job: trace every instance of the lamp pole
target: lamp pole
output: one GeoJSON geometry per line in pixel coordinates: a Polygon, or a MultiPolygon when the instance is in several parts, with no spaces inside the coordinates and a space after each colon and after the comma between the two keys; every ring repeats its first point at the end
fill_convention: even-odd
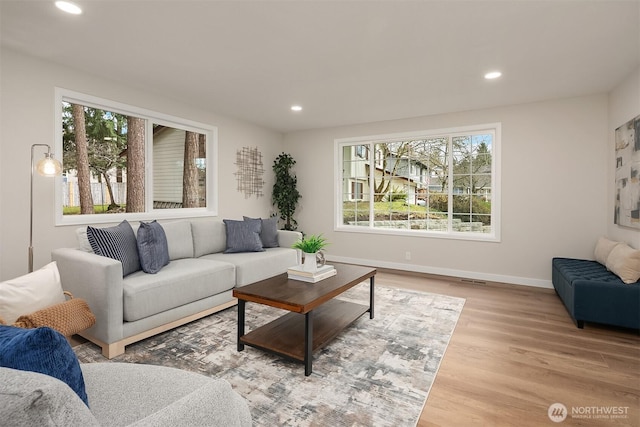
{"type": "Polygon", "coordinates": [[[52,157],[51,147],[47,144],[32,144],[31,149],[31,164],[30,187],[30,222],[29,237],[28,260],[28,271],[29,273],[33,272],[33,179],[36,168],[40,174],[44,176],[55,176],[61,173],[61,163],[52,157]],[[38,162],[37,167],[34,164],[34,147],[46,147],[47,151],[44,158],[38,162]]]}

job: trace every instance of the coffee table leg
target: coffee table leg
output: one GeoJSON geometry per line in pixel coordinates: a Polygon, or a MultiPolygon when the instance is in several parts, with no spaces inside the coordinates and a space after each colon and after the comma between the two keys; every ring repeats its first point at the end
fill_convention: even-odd
{"type": "Polygon", "coordinates": [[[313,310],[305,314],[305,337],[304,346],[305,344],[304,352],[305,376],[309,376],[312,372],[312,355],[313,333],[313,310]]]}
{"type": "Polygon", "coordinates": [[[241,343],[241,338],[245,333],[245,301],[238,299],[238,322],[237,345],[237,351],[244,351],[244,344],[241,343]]]}
{"type": "Polygon", "coordinates": [[[369,308],[370,315],[370,319],[374,319],[374,280],[375,276],[371,276],[370,281],[370,310],[369,308]]]}

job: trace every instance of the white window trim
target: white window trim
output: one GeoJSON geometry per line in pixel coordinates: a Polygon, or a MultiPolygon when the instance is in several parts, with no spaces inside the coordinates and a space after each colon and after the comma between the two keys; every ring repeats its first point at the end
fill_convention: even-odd
{"type": "Polygon", "coordinates": [[[146,162],[145,185],[145,204],[146,212],[126,213],[78,215],[63,215],[63,206],[62,177],[55,177],[55,226],[122,222],[122,220],[133,221],[160,219],[192,218],[218,215],[218,136],[217,127],[113,101],[92,96],[62,88],[55,87],[55,142],[54,153],[62,162],[63,140],[61,120],[62,116],[62,102],[65,101],[95,108],[105,109],[119,113],[138,117],[146,120],[145,134],[147,138],[152,134],[152,127],[153,123],[172,127],[178,129],[197,132],[206,135],[207,145],[207,158],[206,162],[207,174],[206,192],[207,208],[153,209],[153,163],[148,160],[153,158],[153,145],[145,142],[145,156],[146,162]]]}
{"type": "MultiPolygon", "coordinates": [[[[501,242],[501,122],[440,129],[364,136],[334,139],[334,180],[335,184],[334,193],[334,231],[342,232],[427,237],[460,240],[466,240],[490,242],[501,242]],[[492,150],[492,233],[425,231],[397,229],[376,228],[369,226],[342,225],[343,214],[342,209],[342,182],[343,146],[358,143],[390,142],[414,138],[435,137],[444,135],[478,133],[490,130],[495,134],[492,150]]],[[[373,187],[369,186],[369,199],[373,200],[373,187]]],[[[370,207],[369,217],[373,219],[373,203],[370,207]]],[[[451,229],[452,216],[449,216],[449,229],[451,229]]],[[[451,206],[451,192],[448,198],[451,206]]],[[[449,180],[453,179],[450,173],[449,180]]],[[[453,156],[450,150],[449,155],[453,156]]]]}

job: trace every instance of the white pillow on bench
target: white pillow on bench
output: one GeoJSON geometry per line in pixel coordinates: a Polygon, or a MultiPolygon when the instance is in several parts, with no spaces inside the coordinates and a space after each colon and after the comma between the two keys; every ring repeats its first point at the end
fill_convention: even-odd
{"type": "Polygon", "coordinates": [[[636,250],[623,243],[618,243],[611,251],[607,259],[606,264],[607,269],[619,276],[624,283],[629,284],[635,284],[640,278],[640,250],[636,250]]]}

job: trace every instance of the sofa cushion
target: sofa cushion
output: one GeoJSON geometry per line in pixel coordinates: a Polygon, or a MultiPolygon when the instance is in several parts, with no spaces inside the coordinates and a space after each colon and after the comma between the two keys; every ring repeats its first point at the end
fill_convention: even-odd
{"type": "Polygon", "coordinates": [[[0,366],[8,368],[37,372],[51,376],[65,382],[78,396],[84,403],[88,404],[84,381],[77,358],[66,338],[55,330],[47,327],[32,329],[24,329],[11,326],[0,325],[0,366]]]}
{"type": "Polygon", "coordinates": [[[149,275],[142,272],[135,273],[123,279],[123,298],[124,320],[128,322],[139,320],[146,317],[232,289],[235,284],[235,266],[229,263],[190,258],[173,260],[156,275],[149,275]]]}
{"type": "Polygon", "coordinates": [[[208,254],[222,252],[226,249],[226,228],[224,223],[220,220],[216,219],[207,218],[205,219],[193,220],[191,224],[194,244],[194,256],[197,257],[208,254]]]}
{"type": "Polygon", "coordinates": [[[281,274],[286,272],[288,268],[297,264],[297,252],[290,248],[268,248],[265,252],[255,253],[233,253],[229,254],[221,253],[206,255],[200,259],[224,261],[235,265],[236,269],[236,286],[243,286],[281,274]]]}
{"type": "Polygon", "coordinates": [[[259,252],[263,251],[262,242],[260,238],[261,225],[261,221],[241,221],[225,219],[223,221],[226,227],[226,239],[227,247],[224,253],[255,252],[259,252]]]}
{"type": "Polygon", "coordinates": [[[166,236],[169,253],[169,257],[171,261],[179,259],[190,258],[194,258],[194,251],[193,238],[190,221],[182,220],[181,221],[167,222],[162,224],[166,236]]]}
{"type": "Polygon", "coordinates": [[[607,259],[606,264],[607,269],[619,276],[624,283],[631,284],[638,282],[640,278],[640,250],[636,250],[625,244],[622,243],[615,246],[611,251],[607,259]]]}
{"type": "Polygon", "coordinates": [[[604,237],[600,237],[596,245],[594,252],[594,256],[596,261],[603,265],[606,265],[607,258],[615,246],[621,243],[614,241],[608,239],[604,237]]]}
{"type": "Polygon", "coordinates": [[[87,227],[80,227],[76,229],[76,236],[78,244],[79,249],[85,252],[93,253],[93,250],[87,236],[87,227]]]}
{"type": "Polygon", "coordinates": [[[56,378],[40,373],[0,367],[0,419],[14,426],[57,426],[80,426],[87,427],[100,426],[88,408],[73,391],[68,385],[56,378]]]}
{"type": "Polygon", "coordinates": [[[140,270],[140,265],[135,234],[130,224],[125,219],[118,226],[102,228],[87,227],[87,237],[95,254],[115,259],[122,263],[123,273],[123,277],[140,270]]]}
{"type": "Polygon", "coordinates": [[[156,220],[149,223],[141,222],[137,232],[137,242],[140,261],[142,269],[145,273],[154,274],[170,262],[169,257],[168,246],[166,236],[162,227],[156,220]]]}
{"type": "Polygon", "coordinates": [[[65,299],[56,262],[51,262],[40,269],[28,274],[0,283],[0,316],[6,323],[11,324],[19,317],[65,301],[65,299]]]}
{"type": "Polygon", "coordinates": [[[261,227],[260,236],[262,243],[263,248],[270,248],[279,247],[278,234],[278,217],[271,217],[266,219],[258,218],[252,218],[244,216],[244,221],[261,221],[261,227]]]}

